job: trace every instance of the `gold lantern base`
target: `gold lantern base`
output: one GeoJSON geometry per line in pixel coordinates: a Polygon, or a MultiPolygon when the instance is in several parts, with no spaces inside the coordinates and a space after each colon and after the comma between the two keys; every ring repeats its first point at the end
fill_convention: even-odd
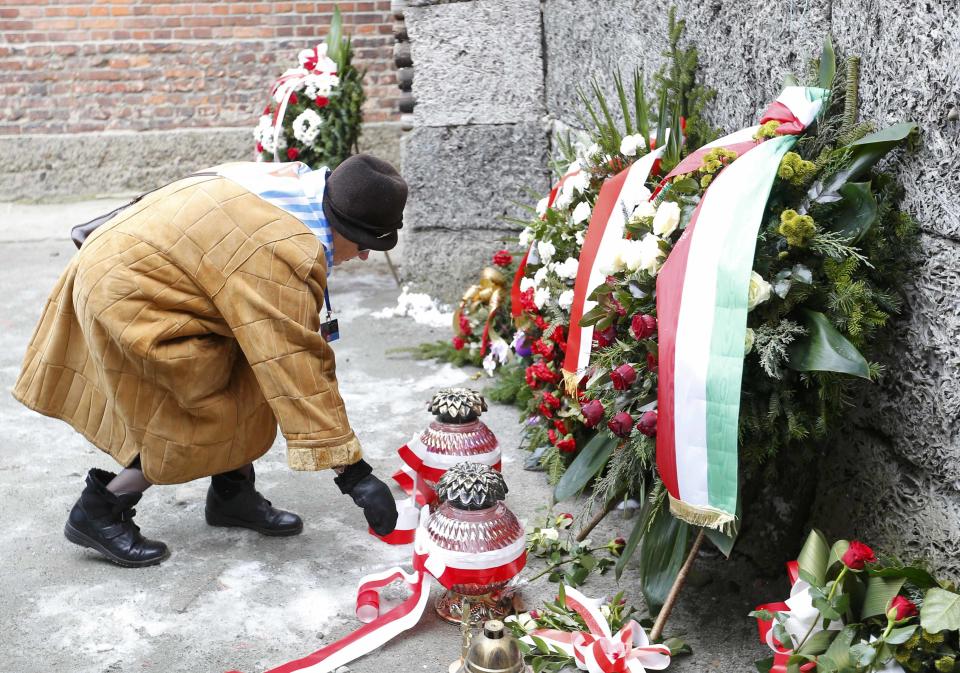
{"type": "Polygon", "coordinates": [[[475,596],[466,596],[447,589],[436,602],[435,609],[438,615],[447,622],[460,625],[465,621],[471,626],[480,625],[491,619],[501,620],[514,612],[514,596],[512,592],[496,592],[475,596]],[[465,604],[469,604],[469,616],[464,620],[463,610],[465,604]]]}

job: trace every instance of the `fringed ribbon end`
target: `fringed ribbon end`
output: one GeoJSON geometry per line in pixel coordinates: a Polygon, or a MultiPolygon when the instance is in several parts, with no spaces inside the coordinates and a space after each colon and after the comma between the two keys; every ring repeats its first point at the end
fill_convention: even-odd
{"type": "Polygon", "coordinates": [[[567,394],[571,399],[576,400],[581,375],[575,372],[571,372],[563,368],[562,372],[565,390],[567,394]]]}
{"type": "Polygon", "coordinates": [[[738,521],[734,514],[708,506],[695,506],[669,495],[670,509],[672,515],[689,524],[696,526],[714,529],[728,536],[732,535],[737,531],[738,521]]]}

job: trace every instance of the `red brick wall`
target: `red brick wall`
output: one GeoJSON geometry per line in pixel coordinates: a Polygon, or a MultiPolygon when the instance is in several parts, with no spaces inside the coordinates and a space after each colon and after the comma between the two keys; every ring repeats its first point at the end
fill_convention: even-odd
{"type": "MultiPolygon", "coordinates": [[[[297,66],[296,53],[324,39],[334,2],[234,2],[186,0],[0,0],[0,134],[49,133],[213,127],[254,126],[268,98],[270,84],[284,69],[297,66]]],[[[356,65],[367,70],[365,122],[398,119],[390,0],[339,3],[346,31],[353,37],[356,65]]]]}

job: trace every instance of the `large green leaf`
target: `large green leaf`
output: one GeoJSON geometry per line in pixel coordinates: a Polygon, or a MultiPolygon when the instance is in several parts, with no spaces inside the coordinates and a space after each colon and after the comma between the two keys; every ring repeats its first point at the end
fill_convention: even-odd
{"type": "Polygon", "coordinates": [[[620,556],[617,560],[615,567],[615,576],[618,581],[630,559],[634,554],[646,531],[649,521],[651,504],[647,501],[637,515],[635,524],[620,556]]]}
{"type": "Polygon", "coordinates": [[[338,5],[335,5],[333,15],[325,41],[328,46],[328,56],[333,60],[338,63],[339,69],[343,70],[341,59],[342,16],[338,5]]]}
{"type": "Polygon", "coordinates": [[[857,626],[846,626],[842,630],[834,639],[827,650],[818,660],[818,669],[822,669],[828,671],[845,671],[849,670],[850,663],[850,649],[853,642],[857,635],[857,626]]]}
{"type": "Polygon", "coordinates": [[[818,529],[812,529],[798,556],[799,569],[814,578],[816,586],[821,587],[825,586],[828,559],[830,549],[826,539],[818,529]]]}
{"type": "Polygon", "coordinates": [[[683,564],[689,548],[692,527],[676,518],[670,513],[668,507],[662,506],[654,514],[650,530],[644,535],[639,557],[639,568],[641,576],[641,589],[651,614],[658,612],[666,598],[669,591],[683,564]]]}
{"type": "Polygon", "coordinates": [[[836,74],[836,59],[831,37],[828,35],[824,41],[820,58],[819,69],[819,87],[830,90],[836,74]]]}
{"type": "Polygon", "coordinates": [[[602,470],[617,444],[617,439],[601,432],[596,434],[582,449],[560,479],[555,488],[554,493],[555,500],[559,502],[576,495],[585,487],[590,480],[602,470]]]}
{"type": "Polygon", "coordinates": [[[901,577],[886,578],[878,576],[868,577],[866,595],[861,615],[863,619],[885,614],[891,601],[899,592],[905,582],[905,578],[901,577]]]}
{"type": "Polygon", "coordinates": [[[920,615],[922,629],[933,634],[944,630],[955,631],[960,630],[960,595],[940,588],[932,588],[926,593],[920,615]]]}
{"type": "Polygon", "coordinates": [[[833,216],[836,223],[834,229],[854,244],[861,240],[870,229],[877,219],[878,213],[878,208],[876,200],[871,190],[871,182],[858,182],[860,183],[849,182],[840,187],[838,191],[842,198],[839,204],[839,208],[833,216]]]}
{"type": "Polygon", "coordinates": [[[824,630],[817,633],[809,637],[799,649],[798,654],[813,656],[822,654],[828,649],[837,633],[836,631],[824,630]]]}
{"type": "Polygon", "coordinates": [[[803,309],[803,314],[807,333],[790,345],[788,366],[797,371],[829,371],[849,374],[869,379],[869,370],[868,363],[859,351],[834,327],[823,313],[803,309]]]}
{"type": "Polygon", "coordinates": [[[870,134],[851,144],[834,151],[833,155],[840,156],[845,153],[849,153],[848,160],[844,168],[830,176],[826,183],[818,182],[813,185],[808,193],[808,197],[815,202],[832,202],[838,199],[840,187],[865,175],[869,169],[891,150],[906,140],[908,136],[918,128],[916,124],[909,122],[894,125],[883,130],[870,134]]]}
{"type": "Polygon", "coordinates": [[[888,578],[897,577],[902,577],[920,589],[924,590],[938,586],[936,579],[927,571],[921,568],[909,566],[901,567],[887,567],[880,569],[870,569],[866,572],[871,576],[876,576],[888,578]]]}

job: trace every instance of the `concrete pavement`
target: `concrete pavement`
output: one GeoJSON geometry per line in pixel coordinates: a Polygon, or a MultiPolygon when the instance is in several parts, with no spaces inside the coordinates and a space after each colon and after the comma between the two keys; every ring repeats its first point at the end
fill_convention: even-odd
{"type": "MultiPolygon", "coordinates": [[[[361,575],[409,561],[409,549],[388,547],[368,537],[361,512],[332,483],[332,473],[295,473],[286,467],[282,440],[257,464],[258,486],[276,505],[299,512],[305,519],[304,534],[290,539],[266,539],[248,531],[209,528],[202,519],[206,480],[148,490],[138,508],[137,522],[146,534],[169,543],[173,556],[158,567],[139,570],[121,569],[64,540],[62,526],[91,466],[114,470],[113,462],[64,423],[32,413],[8,395],[43,303],[74,249],[67,237],[68,226],[114,208],[118,199],[51,205],[0,205],[0,480],[5,525],[0,528],[0,673],[68,672],[73,673],[218,673],[232,669],[255,673],[307,654],[355,629],[352,594],[361,575]]],[[[393,350],[448,336],[446,330],[419,324],[408,318],[377,319],[373,313],[396,304],[398,289],[382,263],[346,265],[330,278],[331,299],[341,322],[341,339],[336,345],[341,392],[368,459],[383,479],[397,466],[393,451],[430,420],[423,406],[434,390],[448,385],[483,385],[469,379],[475,372],[412,359],[393,350]]],[[[747,671],[764,652],[746,615],[755,603],[786,594],[786,582],[770,587],[752,582],[750,569],[704,557],[697,562],[696,585],[683,598],[667,633],[684,633],[696,652],[671,668],[678,671],[747,671]]],[[[458,653],[459,633],[430,612],[415,629],[349,667],[356,673],[444,671],[458,653]]],[[[493,404],[485,419],[504,446],[504,470],[510,490],[507,503],[528,524],[543,518],[550,493],[542,474],[523,471],[516,410],[493,404]]],[[[628,533],[633,522],[612,516],[591,536],[596,542],[628,533]]],[[[583,589],[590,596],[611,595],[618,590],[611,576],[591,578],[583,589]]],[[[543,579],[523,592],[531,607],[554,590],[543,579]]],[[[633,603],[641,605],[633,568],[621,580],[633,603]]],[[[556,509],[577,512],[576,505],[563,504],[556,509]]]]}

